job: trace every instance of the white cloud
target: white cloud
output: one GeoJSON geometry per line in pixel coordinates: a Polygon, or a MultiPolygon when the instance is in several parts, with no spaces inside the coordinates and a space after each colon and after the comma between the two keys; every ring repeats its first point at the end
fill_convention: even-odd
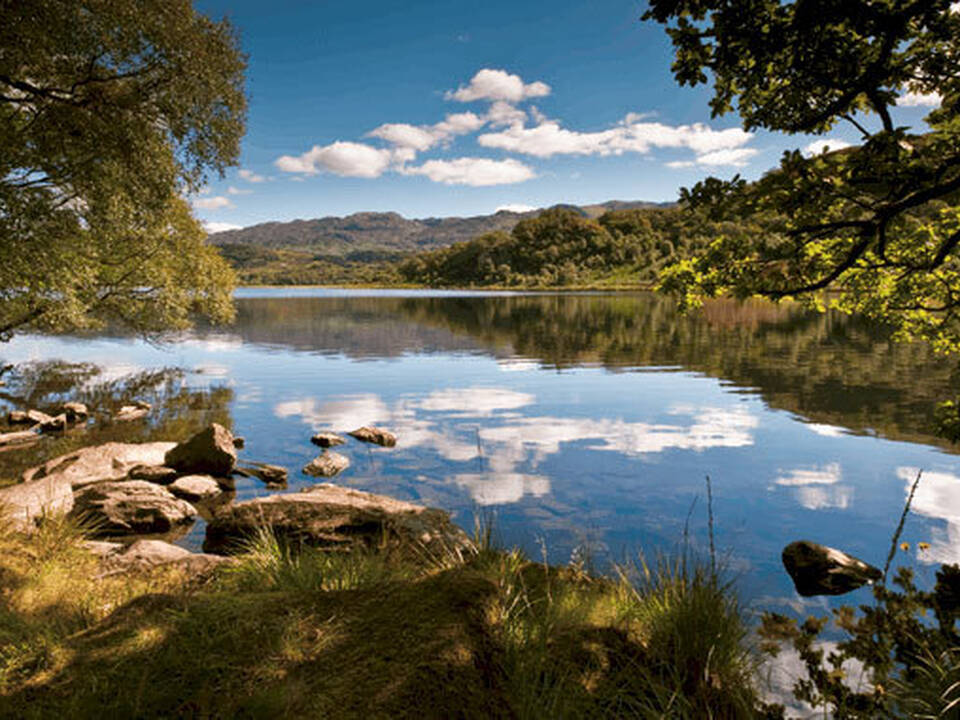
{"type": "Polygon", "coordinates": [[[255,183],[260,183],[266,181],[266,177],[258,174],[248,169],[240,169],[238,172],[238,176],[248,182],[255,183]]]}
{"type": "Polygon", "coordinates": [[[193,207],[197,209],[208,210],[213,210],[229,208],[234,208],[235,206],[227,197],[221,196],[213,196],[209,197],[196,198],[192,202],[193,207]]]}
{"type": "Polygon", "coordinates": [[[528,205],[524,204],[512,203],[499,206],[495,209],[494,213],[503,211],[517,213],[525,213],[539,209],[535,206],[528,205]]]}
{"type": "Polygon", "coordinates": [[[543,476],[514,473],[491,473],[461,474],[453,476],[453,482],[469,491],[472,498],[478,505],[485,506],[518,502],[526,495],[541,497],[549,493],[551,488],[549,478],[543,476]]]}
{"type": "Polygon", "coordinates": [[[394,151],[379,149],[360,143],[339,141],[326,146],[316,146],[300,156],[282,156],[275,161],[275,165],[282,171],[312,175],[324,171],[346,177],[376,178],[383,174],[397,157],[394,151]]]}
{"type": "Polygon", "coordinates": [[[848,433],[844,428],[825,424],[811,423],[807,423],[805,427],[816,434],[826,437],[841,437],[848,433]]]}
{"type": "Polygon", "coordinates": [[[837,483],[841,480],[842,472],[839,463],[831,463],[821,468],[809,469],[794,469],[774,480],[777,485],[786,486],[828,485],[837,483]]]}
{"type": "Polygon", "coordinates": [[[942,96],[938,93],[925,93],[910,91],[897,98],[897,105],[901,107],[936,107],[942,105],[942,96]]]}
{"type": "Polygon", "coordinates": [[[247,195],[252,193],[254,191],[247,189],[240,189],[233,186],[229,186],[227,192],[230,195],[247,195]]]}
{"type": "Polygon", "coordinates": [[[514,159],[496,160],[484,158],[465,157],[452,160],[430,160],[420,166],[405,168],[403,172],[414,175],[424,175],[433,181],[451,185],[486,186],[524,182],[536,176],[532,168],[514,159]]]}
{"type": "MultiPolygon", "coordinates": [[[[525,111],[516,107],[505,101],[498,101],[493,103],[485,116],[485,120],[494,127],[511,126],[523,126],[527,119],[527,115],[525,111]]],[[[547,120],[538,113],[534,116],[538,123],[547,120]]]]}
{"type": "Polygon", "coordinates": [[[819,155],[825,152],[839,150],[852,146],[848,142],[835,138],[826,138],[811,142],[803,148],[803,153],[808,156],[812,156],[819,155]]]}
{"type": "Polygon", "coordinates": [[[477,72],[467,86],[462,86],[455,91],[449,91],[445,94],[445,98],[465,102],[483,100],[517,102],[531,98],[548,96],[551,91],[550,86],[542,82],[536,82],[525,84],[519,76],[511,74],[503,70],[485,68],[477,72]]]}
{"type": "MultiPolygon", "coordinates": [[[[930,543],[931,547],[925,551],[918,550],[917,560],[927,563],[960,563],[960,477],[951,473],[924,471],[911,504],[911,512],[928,517],[943,519],[948,523],[945,529],[932,528],[930,543]]],[[[896,473],[898,478],[904,482],[904,492],[907,497],[920,469],[914,467],[898,467],[896,473]]]]}
{"type": "Polygon", "coordinates": [[[693,161],[672,161],[665,163],[666,167],[673,169],[684,169],[693,167],[697,164],[693,161]]]}
{"type": "Polygon", "coordinates": [[[232,230],[242,229],[242,226],[229,223],[204,221],[202,224],[207,233],[210,234],[232,230]]]}
{"type": "MultiPolygon", "coordinates": [[[[557,155],[618,155],[628,152],[644,154],[655,148],[688,148],[697,154],[696,163],[707,165],[741,165],[757,151],[741,147],[752,138],[752,134],[737,128],[716,131],[703,124],[669,126],[661,123],[637,121],[638,115],[629,113],[616,127],[596,132],[583,132],[566,129],[556,120],[546,120],[533,127],[526,127],[521,123],[514,123],[504,131],[479,135],[477,141],[480,145],[545,158],[557,155]]],[[[687,167],[673,163],[670,167],[687,167]]]]}
{"type": "Polygon", "coordinates": [[[743,167],[747,165],[747,161],[752,157],[757,154],[757,150],[750,148],[739,148],[733,149],[717,150],[697,157],[695,162],[699,165],[712,166],[726,166],[743,167]]]}
{"type": "Polygon", "coordinates": [[[415,405],[424,410],[455,413],[473,417],[490,415],[499,410],[515,410],[535,403],[535,396],[503,388],[492,388],[474,387],[476,388],[452,389],[434,391],[415,405]]]}
{"type": "MultiPolygon", "coordinates": [[[[485,124],[486,120],[469,111],[465,113],[448,114],[443,121],[429,126],[416,126],[404,123],[393,123],[383,124],[366,135],[384,140],[397,147],[422,152],[442,142],[448,141],[453,137],[473,132],[479,129],[485,124]]],[[[413,160],[411,155],[407,160],[413,160]]]]}

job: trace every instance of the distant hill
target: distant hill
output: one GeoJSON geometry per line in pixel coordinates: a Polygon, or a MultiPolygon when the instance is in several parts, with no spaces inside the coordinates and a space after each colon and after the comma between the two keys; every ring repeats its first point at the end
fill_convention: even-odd
{"type": "MultiPolygon", "coordinates": [[[[248,245],[262,248],[305,251],[316,257],[361,259],[366,254],[370,259],[449,246],[457,242],[469,240],[488,232],[511,230],[521,218],[539,214],[542,209],[524,213],[502,211],[486,216],[407,219],[396,213],[363,212],[343,217],[326,217],[317,219],[265,223],[241,229],[217,233],[210,236],[210,242],[216,245],[248,245]]],[[[594,219],[611,210],[668,206],[674,203],[659,203],[620,201],[610,201],[605,203],[581,206],[564,205],[594,219]]]]}

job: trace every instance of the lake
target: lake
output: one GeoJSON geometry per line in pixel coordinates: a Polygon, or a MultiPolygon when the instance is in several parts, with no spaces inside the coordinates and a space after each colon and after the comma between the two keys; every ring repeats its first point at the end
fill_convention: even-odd
{"type": "MultiPolygon", "coordinates": [[[[893,345],[882,331],[858,319],[760,303],[711,302],[698,315],[679,316],[670,300],[650,294],[544,294],[276,289],[244,289],[237,293],[238,322],[226,329],[202,328],[162,346],[111,334],[83,337],[23,336],[0,348],[4,362],[58,359],[99,364],[107,378],[170,365],[185,369],[190,387],[220,389],[235,433],[247,439],[243,457],[287,466],[291,492],[314,482],[299,471],[317,452],[308,439],[316,430],[348,431],[366,423],[383,426],[399,435],[396,449],[373,448],[351,441],[342,449],[353,465],[334,482],[444,508],[469,532],[477,517],[493,518],[500,541],[560,564],[579,557],[602,569],[631,557],[676,551],[684,540],[699,553],[709,547],[706,476],[710,476],[716,547],[750,603],[776,609],[822,606],[824,599],[800,601],[780,564],[780,550],[791,540],[806,538],[841,548],[882,566],[910,484],[920,469],[925,471],[902,538],[912,544],[897,556],[929,575],[937,562],[960,561],[960,463],[952,448],[932,436],[932,405],[949,394],[954,363],[936,357],[922,345],[893,345]]],[[[239,499],[269,492],[255,480],[239,481],[239,499]]],[[[201,521],[180,542],[196,548],[204,535],[201,521]]],[[[843,600],[865,598],[865,589],[843,600]]]]}

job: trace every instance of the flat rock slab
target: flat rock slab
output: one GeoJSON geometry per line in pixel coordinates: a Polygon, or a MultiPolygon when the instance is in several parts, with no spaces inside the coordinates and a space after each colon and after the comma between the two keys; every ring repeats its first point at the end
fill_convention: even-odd
{"type": "Polygon", "coordinates": [[[323,448],[327,448],[344,444],[346,441],[341,437],[335,433],[323,432],[314,434],[310,439],[313,444],[323,448]]]}
{"type": "Polygon", "coordinates": [[[256,477],[268,485],[283,485],[287,483],[288,477],[288,471],[285,467],[264,463],[250,463],[250,464],[236,467],[245,475],[256,477]]]}
{"type": "Polygon", "coordinates": [[[174,447],[176,443],[162,442],[134,444],[111,442],[78,450],[58,457],[24,472],[23,476],[24,482],[56,476],[64,479],[75,489],[85,485],[108,480],[120,480],[126,477],[130,469],[137,465],[162,465],[165,454],[174,447]]]}
{"type": "Polygon", "coordinates": [[[364,426],[348,433],[351,436],[360,441],[379,445],[385,447],[394,447],[397,442],[396,435],[384,429],[371,426],[364,426]]]}
{"type": "Polygon", "coordinates": [[[49,514],[70,512],[74,505],[73,491],[69,481],[61,476],[52,476],[28,482],[23,482],[16,485],[0,488],[0,512],[3,516],[2,521],[22,532],[28,532],[35,528],[37,519],[49,514]]]}
{"type": "Polygon", "coordinates": [[[102,482],[85,486],[74,494],[74,506],[70,513],[71,516],[89,521],[94,527],[94,532],[103,535],[114,535],[160,533],[168,532],[177,526],[191,522],[197,515],[196,509],[185,501],[177,498],[165,488],[149,482],[138,480],[130,480],[123,482],[102,482]]]}
{"type": "Polygon", "coordinates": [[[111,572],[120,572],[147,569],[164,565],[176,565],[184,568],[191,574],[204,572],[224,563],[230,563],[229,559],[222,556],[194,553],[183,548],[163,541],[150,539],[141,539],[127,546],[121,545],[115,549],[101,553],[104,570],[111,572]]]}
{"type": "Polygon", "coordinates": [[[262,526],[271,528],[276,535],[290,542],[322,547],[345,548],[355,546],[411,549],[417,557],[444,557],[447,552],[462,553],[473,547],[472,543],[463,531],[450,520],[448,513],[388,497],[323,483],[300,492],[258,498],[225,507],[208,523],[204,548],[206,552],[225,553],[237,550],[240,542],[254,536],[262,526]]]}
{"type": "Polygon", "coordinates": [[[859,559],[840,550],[808,541],[802,540],[791,543],[785,547],[782,553],[783,564],[793,580],[797,591],[802,596],[829,595],[840,595],[856,589],[869,582],[879,580],[883,573],[877,568],[859,559]]]}
{"type": "Polygon", "coordinates": [[[172,494],[187,501],[198,501],[214,497],[221,494],[222,490],[217,480],[208,475],[185,475],[177,479],[167,487],[172,494]]]}
{"type": "Polygon", "coordinates": [[[197,473],[228,477],[236,465],[236,450],[233,443],[234,438],[231,432],[221,425],[215,422],[183,443],[179,444],[167,453],[164,464],[183,473],[197,473]]]}
{"type": "Polygon", "coordinates": [[[335,476],[350,466],[350,461],[346,456],[332,451],[326,451],[314,459],[303,468],[302,472],[313,477],[323,477],[327,478],[335,476]]]}
{"type": "Polygon", "coordinates": [[[136,465],[129,470],[127,476],[132,480],[143,480],[162,485],[168,485],[174,481],[179,475],[178,471],[172,468],[161,465],[136,465]]]}

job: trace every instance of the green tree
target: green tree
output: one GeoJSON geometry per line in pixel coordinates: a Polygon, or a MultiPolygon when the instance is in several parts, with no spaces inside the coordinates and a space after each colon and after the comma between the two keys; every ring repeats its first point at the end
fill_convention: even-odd
{"type": "Polygon", "coordinates": [[[119,321],[145,333],[186,326],[195,312],[220,322],[232,316],[233,273],[214,248],[205,245],[205,234],[183,197],[200,189],[212,171],[220,174],[238,158],[246,111],[244,84],[245,61],[232,28],[226,20],[216,22],[194,11],[190,0],[0,0],[0,339],[28,329],[65,330],[119,321]]]}
{"type": "Polygon", "coordinates": [[[942,350],[960,349],[960,81],[960,14],[951,11],[950,0],[652,0],[644,18],[664,24],[676,50],[673,73],[680,84],[713,83],[712,115],[737,111],[746,127],[791,133],[824,134],[839,123],[848,123],[862,135],[861,145],[808,158],[795,151],[784,154],[779,168],[756,182],[707,180],[682,193],[683,199],[710,212],[714,219],[749,220],[762,231],[754,237],[716,237],[706,253],[674,264],[663,276],[662,285],[690,301],[707,294],[763,295],[775,299],[793,296],[878,318],[895,326],[901,338],[925,337],[942,350]],[[910,92],[939,96],[940,105],[925,118],[930,130],[920,135],[895,123],[896,105],[910,92]]]}

